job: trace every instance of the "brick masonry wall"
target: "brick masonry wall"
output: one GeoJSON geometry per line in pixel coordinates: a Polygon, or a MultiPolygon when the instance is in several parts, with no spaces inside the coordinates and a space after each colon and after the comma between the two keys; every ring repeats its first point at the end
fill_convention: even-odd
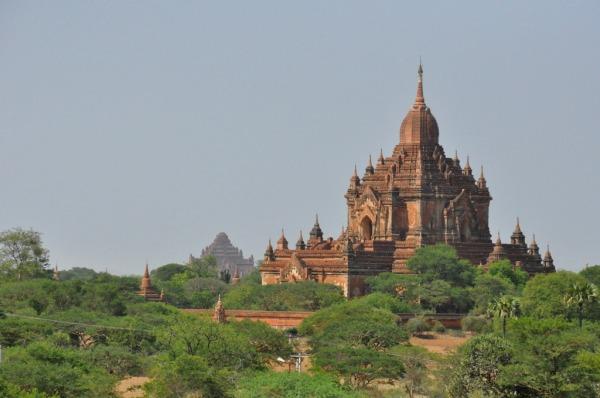
{"type": "MultiPolygon", "coordinates": [[[[249,310],[225,310],[227,319],[230,320],[240,321],[245,319],[253,321],[259,321],[264,322],[274,328],[281,329],[297,328],[303,320],[314,313],[307,311],[271,311],[249,310]]],[[[461,319],[466,315],[462,314],[432,314],[423,316],[430,321],[439,320],[446,328],[455,329],[461,329],[461,319]]],[[[182,309],[183,312],[205,316],[213,316],[214,309],[182,309]]],[[[398,315],[401,321],[404,323],[415,316],[415,314],[403,313],[398,315]]]]}

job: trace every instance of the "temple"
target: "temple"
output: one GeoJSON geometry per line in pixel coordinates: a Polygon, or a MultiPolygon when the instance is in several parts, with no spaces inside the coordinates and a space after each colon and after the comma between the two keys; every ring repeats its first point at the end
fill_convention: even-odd
{"type": "Polygon", "coordinates": [[[336,238],[325,238],[317,217],[306,243],[301,232],[294,250],[290,249],[283,230],[275,248],[269,242],[260,270],[263,284],[270,284],[308,280],[339,285],[348,297],[365,294],[365,278],[383,272],[410,273],[405,263],[419,247],[440,243],[453,246],[460,257],[482,266],[501,259],[506,259],[530,274],[555,271],[549,248],[542,260],[535,237],[528,247],[518,219],[509,243],[502,243],[500,236],[492,243],[488,220],[491,195],[482,169],[477,179],[473,174],[468,157],[463,167],[456,153],[451,159],[439,143],[439,130],[437,122],[425,100],[423,92],[423,68],[419,65],[416,98],[400,126],[399,142],[388,157],[381,152],[375,165],[370,157],[362,178],[355,167],[345,196],[347,208],[347,228],[336,238]]]}
{"type": "MultiPolygon", "coordinates": [[[[237,274],[237,278],[238,278],[251,272],[254,268],[254,258],[251,254],[249,258],[244,258],[242,250],[239,249],[233,245],[226,233],[219,232],[212,243],[202,250],[202,257],[210,255],[214,256],[216,258],[219,271],[229,271],[231,275],[237,274]]],[[[190,261],[195,258],[190,254],[190,261]]]]}
{"type": "Polygon", "coordinates": [[[146,263],[144,273],[141,280],[140,285],[140,289],[137,293],[137,295],[143,297],[146,301],[150,301],[159,302],[165,301],[164,293],[162,290],[160,293],[155,290],[152,285],[148,268],[148,264],[146,263]]]}

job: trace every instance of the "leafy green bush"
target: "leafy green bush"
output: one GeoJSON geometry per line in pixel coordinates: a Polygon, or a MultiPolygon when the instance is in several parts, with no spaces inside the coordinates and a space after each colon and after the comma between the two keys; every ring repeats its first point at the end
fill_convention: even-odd
{"type": "Polygon", "coordinates": [[[362,396],[355,392],[347,391],[332,377],[322,374],[310,375],[306,373],[262,372],[242,379],[238,388],[234,395],[237,398],[273,397],[284,398],[295,398],[299,397],[308,398],[357,398],[362,396]]]}
{"type": "Polygon", "coordinates": [[[160,358],[152,372],[153,380],[144,386],[147,396],[151,398],[205,397],[224,397],[229,395],[228,392],[231,388],[231,384],[228,379],[231,375],[230,371],[212,366],[204,357],[182,353],[176,357],[164,356],[160,358]]]}
{"type": "MultiPolygon", "coordinates": [[[[587,281],[584,277],[575,273],[566,271],[560,271],[555,273],[537,275],[528,281],[523,290],[523,295],[521,301],[521,309],[524,315],[540,318],[561,317],[576,318],[576,309],[568,307],[563,299],[574,284],[583,284],[587,281]]],[[[591,308],[590,319],[600,319],[600,305],[596,304],[591,308]]]]}
{"type": "Polygon", "coordinates": [[[14,384],[27,391],[34,389],[49,395],[57,395],[63,397],[88,397],[111,396],[116,378],[90,362],[87,352],[82,350],[60,348],[44,341],[40,341],[24,347],[14,347],[4,350],[3,364],[0,368],[0,379],[14,384]]]}
{"type": "Polygon", "coordinates": [[[305,282],[269,285],[260,285],[253,283],[241,283],[235,286],[224,295],[223,303],[226,308],[233,309],[272,310],[287,311],[301,310],[314,311],[344,301],[344,297],[340,288],[336,286],[328,284],[323,284],[312,281],[303,281],[305,282]]]}
{"type": "Polygon", "coordinates": [[[480,333],[484,332],[489,331],[490,327],[490,323],[484,318],[480,316],[465,316],[461,321],[462,330],[471,332],[480,333]]]}
{"type": "Polygon", "coordinates": [[[418,335],[427,332],[431,330],[431,325],[424,318],[420,317],[416,317],[409,319],[406,323],[405,327],[408,332],[412,335],[418,335]]]}
{"type": "Polygon", "coordinates": [[[454,398],[461,398],[469,396],[485,396],[496,397],[503,396],[503,389],[498,382],[498,378],[502,365],[507,365],[513,360],[513,347],[505,340],[497,336],[484,335],[473,337],[459,350],[459,363],[451,371],[448,386],[448,396],[454,398]]]}
{"type": "Polygon", "coordinates": [[[446,332],[446,328],[440,321],[436,320],[433,322],[432,331],[433,331],[437,333],[444,333],[446,332]]]}

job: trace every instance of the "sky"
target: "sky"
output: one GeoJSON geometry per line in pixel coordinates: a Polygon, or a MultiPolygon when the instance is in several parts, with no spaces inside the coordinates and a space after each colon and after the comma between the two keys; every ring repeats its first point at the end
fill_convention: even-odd
{"type": "Polygon", "coordinates": [[[598,153],[600,146],[600,1],[492,1],[488,2],[308,1],[199,2],[183,1],[37,1],[0,1],[0,230],[21,227],[41,231],[52,261],[62,269],[79,266],[121,274],[140,274],[147,260],[151,268],[171,262],[183,262],[190,253],[197,255],[223,230],[245,254],[261,258],[269,238],[277,239],[283,226],[289,241],[295,243],[300,229],[309,232],[317,212],[326,236],[337,236],[346,219],[345,193],[355,163],[363,171],[370,154],[377,155],[381,147],[388,156],[399,140],[399,126],[414,99],[419,58],[423,61],[425,98],[440,126],[440,142],[450,156],[456,149],[463,163],[468,154],[474,171],[483,164],[491,194],[490,227],[507,241],[518,216],[529,243],[533,232],[542,248],[549,242],[557,268],[577,270],[588,264],[600,264],[600,237],[598,153]]]}

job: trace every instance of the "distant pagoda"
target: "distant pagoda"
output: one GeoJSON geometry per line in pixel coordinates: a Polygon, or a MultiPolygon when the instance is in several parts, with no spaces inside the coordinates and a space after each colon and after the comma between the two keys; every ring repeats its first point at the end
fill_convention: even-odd
{"type": "Polygon", "coordinates": [[[154,289],[152,285],[148,268],[148,264],[146,264],[145,269],[140,285],[140,289],[136,294],[142,297],[147,301],[159,302],[164,301],[164,295],[162,291],[159,293],[154,289]]]}
{"type": "Polygon", "coordinates": [[[213,320],[218,323],[226,323],[227,321],[225,309],[221,300],[221,296],[219,294],[218,299],[218,300],[215,306],[213,316],[213,320]]]}
{"type": "MultiPolygon", "coordinates": [[[[202,250],[201,257],[211,255],[216,258],[219,271],[228,271],[232,275],[237,274],[238,277],[248,274],[254,269],[254,258],[251,254],[249,258],[244,258],[242,250],[239,249],[233,245],[226,233],[220,231],[216,236],[213,242],[208,246],[202,250]]],[[[195,258],[190,254],[190,261],[195,258]]]]}

